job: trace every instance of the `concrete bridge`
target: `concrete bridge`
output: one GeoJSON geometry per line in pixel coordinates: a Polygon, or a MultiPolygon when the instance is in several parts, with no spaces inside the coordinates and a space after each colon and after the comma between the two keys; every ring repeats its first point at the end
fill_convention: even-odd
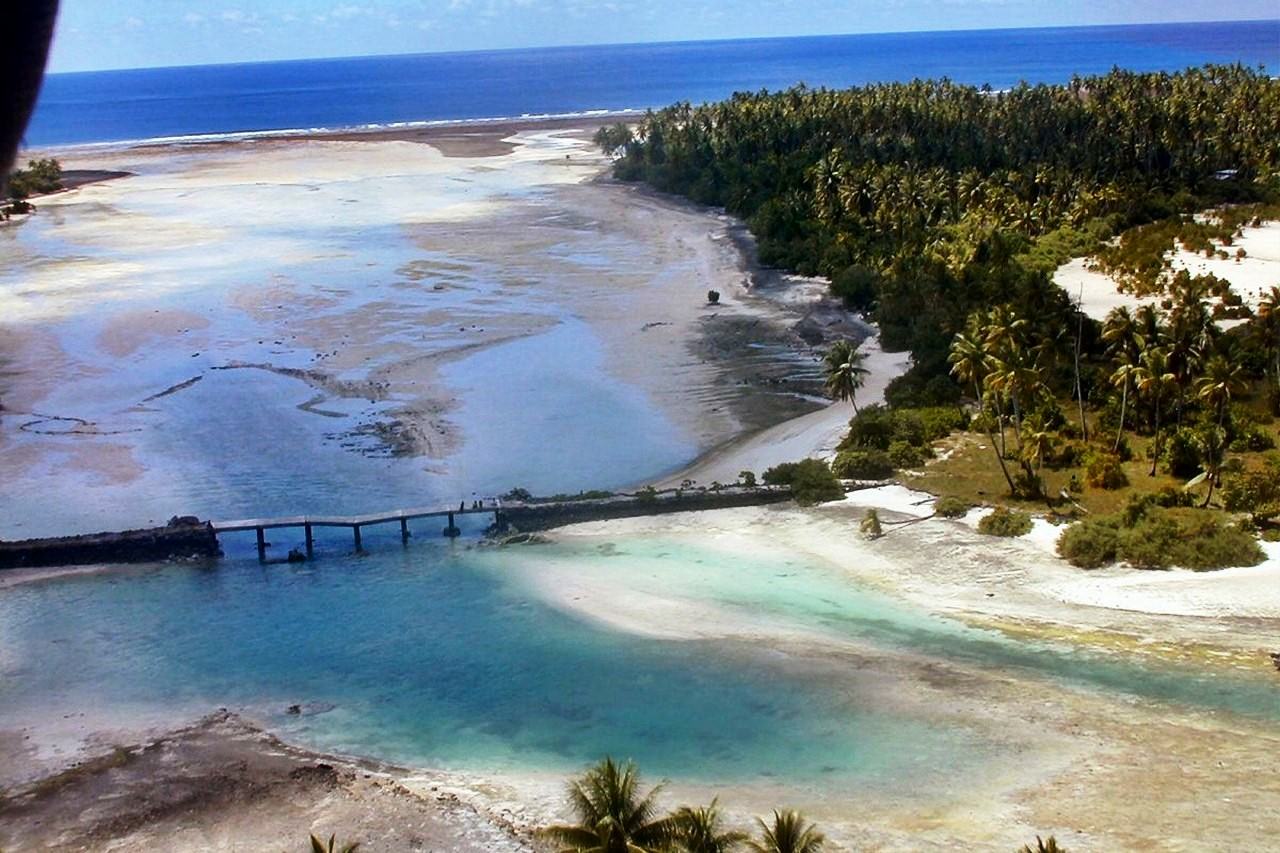
{"type": "Polygon", "coordinates": [[[461,531],[456,525],[456,516],[471,514],[488,514],[493,516],[495,527],[502,527],[503,508],[500,501],[488,500],[469,504],[463,502],[458,509],[427,508],[423,509],[403,509],[382,513],[354,516],[300,516],[211,522],[212,529],[217,534],[255,530],[259,560],[265,560],[267,544],[264,532],[274,529],[303,529],[307,556],[314,556],[314,528],[348,528],[352,531],[355,551],[363,551],[361,528],[398,522],[403,542],[410,538],[409,521],[430,518],[443,518],[448,521],[440,533],[448,537],[457,537],[461,531]]]}

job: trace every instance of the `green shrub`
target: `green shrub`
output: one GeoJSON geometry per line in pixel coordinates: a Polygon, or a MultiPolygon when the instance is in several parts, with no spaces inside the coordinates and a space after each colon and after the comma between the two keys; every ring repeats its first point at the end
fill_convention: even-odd
{"type": "Polygon", "coordinates": [[[1152,500],[1158,507],[1167,508],[1190,507],[1195,503],[1195,496],[1183,488],[1176,486],[1166,486],[1151,495],[1152,500]]]}
{"type": "Polygon", "coordinates": [[[880,274],[872,268],[856,264],[847,267],[832,277],[830,288],[833,293],[844,301],[847,307],[857,310],[867,310],[874,304],[879,290],[880,274]]]}
{"type": "Polygon", "coordinates": [[[863,408],[850,422],[850,429],[840,446],[842,450],[860,448],[886,450],[895,442],[901,442],[913,447],[924,447],[967,426],[967,416],[955,407],[940,406],[935,407],[891,409],[882,405],[871,405],[863,408]]]}
{"type": "Polygon", "coordinates": [[[881,480],[891,478],[895,467],[885,451],[870,449],[861,450],[845,450],[838,453],[832,467],[836,476],[844,479],[867,480],[881,480]]]}
{"type": "Polygon", "coordinates": [[[1182,532],[1180,525],[1163,511],[1147,510],[1132,527],[1124,531],[1118,541],[1116,557],[1139,569],[1164,569],[1174,565],[1174,557],[1182,532]]]}
{"type": "Polygon", "coordinates": [[[1121,560],[1139,569],[1164,569],[1176,566],[1196,570],[1202,570],[1259,564],[1265,556],[1254,537],[1238,525],[1226,524],[1212,517],[1196,517],[1181,524],[1174,514],[1158,507],[1149,495],[1134,499],[1123,513],[1084,521],[1071,526],[1060,536],[1057,546],[1058,553],[1073,565],[1083,568],[1096,568],[1121,560]]]}
{"type": "Polygon", "coordinates": [[[656,503],[658,498],[656,489],[652,486],[645,486],[636,492],[636,497],[639,503],[656,503]]]}
{"type": "Polygon", "coordinates": [[[1067,527],[1059,537],[1057,544],[1057,553],[1072,565],[1087,569],[1098,568],[1115,563],[1119,539],[1119,533],[1114,521],[1090,519],[1073,524],[1067,527]]]}
{"type": "Polygon", "coordinates": [[[1025,535],[1031,532],[1033,526],[1031,516],[1024,512],[1009,509],[1005,507],[997,507],[993,512],[980,520],[978,526],[978,532],[988,535],[1004,537],[1016,537],[1025,535]]]}
{"type": "Polygon", "coordinates": [[[938,515],[945,518],[959,518],[965,516],[973,508],[973,504],[962,498],[951,496],[945,496],[938,499],[935,503],[934,511],[938,515]]]}
{"type": "Polygon", "coordinates": [[[1111,454],[1094,452],[1090,455],[1086,470],[1086,482],[1090,487],[1111,490],[1123,488],[1130,485],[1119,458],[1111,454]]]}
{"type": "Polygon", "coordinates": [[[1275,449],[1275,439],[1266,431],[1257,425],[1250,425],[1238,430],[1228,448],[1233,452],[1241,453],[1246,452],[1260,452],[1275,449]]]}
{"type": "Polygon", "coordinates": [[[849,431],[839,446],[840,450],[860,448],[886,450],[893,439],[894,431],[893,415],[887,407],[878,404],[864,407],[849,422],[849,431]]]}
{"type": "Polygon", "coordinates": [[[870,539],[880,538],[883,534],[883,528],[879,517],[878,512],[875,508],[868,508],[860,525],[860,529],[863,535],[870,539]]]}
{"type": "Polygon", "coordinates": [[[1200,571],[1235,566],[1256,566],[1266,558],[1255,536],[1233,524],[1225,524],[1213,519],[1209,519],[1190,532],[1190,536],[1183,535],[1176,552],[1175,564],[1184,568],[1200,571]]]}
{"type": "Polygon", "coordinates": [[[1256,524],[1280,515],[1280,463],[1272,460],[1265,469],[1244,472],[1227,478],[1222,489],[1223,505],[1229,512],[1248,512],[1256,524]]]}
{"type": "Polygon", "coordinates": [[[844,491],[839,481],[828,465],[821,460],[811,458],[794,463],[783,463],[767,470],[764,474],[764,482],[771,484],[791,486],[794,499],[803,507],[827,501],[838,500],[844,497],[844,491]]]}
{"type": "Polygon", "coordinates": [[[1056,470],[1076,467],[1082,464],[1089,458],[1091,453],[1087,445],[1077,441],[1064,441],[1055,448],[1052,453],[1046,455],[1044,462],[1049,467],[1056,470]]]}
{"type": "Polygon", "coordinates": [[[750,488],[756,486],[757,484],[756,476],[754,472],[749,470],[745,470],[739,473],[739,480],[743,486],[750,488]]]}
{"type": "Polygon", "coordinates": [[[793,462],[785,462],[767,469],[762,476],[764,483],[770,485],[775,485],[790,486],[794,479],[799,463],[793,462]]]}
{"type": "Polygon", "coordinates": [[[1199,474],[1201,459],[1199,438],[1194,430],[1185,427],[1177,430],[1165,440],[1162,455],[1162,461],[1170,474],[1181,479],[1189,479],[1199,474]]]}
{"type": "Polygon", "coordinates": [[[887,452],[888,459],[895,469],[911,469],[921,467],[930,455],[925,448],[911,445],[902,440],[895,440],[890,446],[887,452]]]}
{"type": "Polygon", "coordinates": [[[948,436],[954,432],[965,429],[968,424],[968,415],[954,406],[940,406],[917,409],[915,411],[923,426],[926,441],[931,442],[939,440],[948,436]]]}

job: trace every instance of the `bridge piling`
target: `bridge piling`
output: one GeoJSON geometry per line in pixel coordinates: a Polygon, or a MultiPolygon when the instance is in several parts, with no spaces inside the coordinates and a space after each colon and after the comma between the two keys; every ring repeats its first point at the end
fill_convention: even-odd
{"type": "Polygon", "coordinates": [[[256,527],[256,538],[258,557],[261,562],[265,562],[266,550],[265,532],[263,527],[256,527]]]}
{"type": "Polygon", "coordinates": [[[313,557],[314,546],[313,539],[313,531],[312,526],[309,522],[304,524],[305,545],[306,553],[309,558],[313,557]]]}
{"type": "Polygon", "coordinates": [[[402,540],[403,543],[407,543],[410,538],[410,533],[408,529],[407,519],[403,515],[400,519],[400,525],[402,540]]]}
{"type": "Polygon", "coordinates": [[[361,525],[357,524],[352,526],[355,550],[358,553],[363,552],[361,533],[361,525]]]}
{"type": "Polygon", "coordinates": [[[461,532],[455,523],[455,517],[454,512],[450,511],[447,516],[448,522],[447,526],[442,532],[445,537],[451,538],[455,538],[459,536],[461,532]]]}

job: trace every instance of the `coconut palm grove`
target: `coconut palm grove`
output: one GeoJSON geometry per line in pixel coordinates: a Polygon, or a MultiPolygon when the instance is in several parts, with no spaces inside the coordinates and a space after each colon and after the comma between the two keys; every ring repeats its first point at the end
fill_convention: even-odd
{"type": "MultiPolygon", "coordinates": [[[[857,412],[833,469],[841,478],[876,479],[919,468],[945,444],[947,458],[910,479],[949,499],[952,511],[995,499],[1038,510],[1066,523],[1058,549],[1074,565],[1094,568],[1122,558],[1135,566],[1212,568],[1261,562],[1256,536],[1275,537],[1280,491],[1273,419],[1280,411],[1280,288],[1272,287],[1251,310],[1220,277],[1173,269],[1166,255],[1175,245],[1211,257],[1245,256],[1231,245],[1244,228],[1280,215],[1280,81],[1239,65],[1197,67],[1175,74],[1122,72],[1000,92],[937,80],[873,85],[841,91],[807,89],[739,94],[724,102],[651,111],[634,129],[620,124],[600,130],[596,142],[616,156],[615,176],[725,207],[751,224],[763,262],[804,274],[830,277],[832,293],[877,322],[885,348],[910,349],[914,367],[888,387],[886,402],[857,412]],[[1061,263],[1085,255],[1134,295],[1158,297],[1154,305],[1115,308],[1102,322],[1089,317],[1052,276],[1061,263]]],[[[856,403],[857,347],[842,341],[826,357],[827,393],[856,403]]]]}

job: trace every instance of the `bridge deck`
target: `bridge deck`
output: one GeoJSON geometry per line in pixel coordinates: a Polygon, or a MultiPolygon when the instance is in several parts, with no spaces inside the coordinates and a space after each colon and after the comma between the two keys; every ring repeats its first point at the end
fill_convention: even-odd
{"type": "Polygon", "coordinates": [[[216,533],[222,533],[300,527],[346,527],[350,528],[425,518],[473,514],[492,514],[497,511],[501,511],[501,507],[488,506],[484,508],[444,509],[430,508],[404,509],[381,513],[353,516],[299,516],[210,522],[216,533]]]}

